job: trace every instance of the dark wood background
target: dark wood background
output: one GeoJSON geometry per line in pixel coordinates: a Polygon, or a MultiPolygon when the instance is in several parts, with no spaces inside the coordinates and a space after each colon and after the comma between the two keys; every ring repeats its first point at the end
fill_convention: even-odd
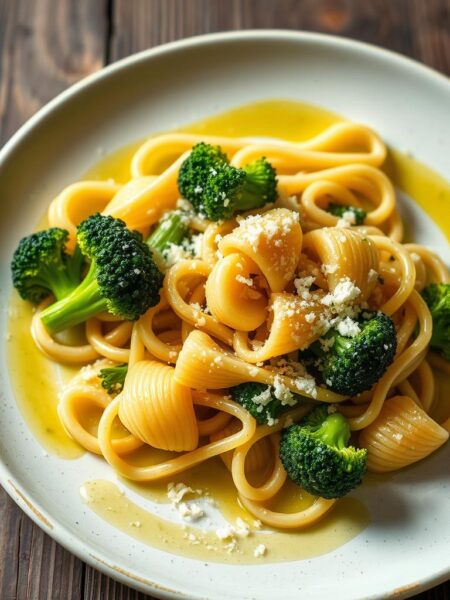
{"type": "MultiPolygon", "coordinates": [[[[450,0],[0,0],[0,144],[4,144],[17,128],[45,103],[70,85],[107,64],[135,52],[177,39],[209,32],[254,28],[281,28],[321,31],[366,41],[410,56],[446,74],[450,74],[450,0]]],[[[143,600],[147,597],[113,581],[80,561],[42,532],[10,499],[0,487],[0,600],[143,600]]],[[[416,597],[421,600],[450,599],[450,582],[416,597]]]]}

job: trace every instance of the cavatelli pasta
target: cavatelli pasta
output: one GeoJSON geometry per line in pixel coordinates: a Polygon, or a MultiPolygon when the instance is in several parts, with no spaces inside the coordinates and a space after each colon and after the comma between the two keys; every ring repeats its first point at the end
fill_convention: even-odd
{"type": "Polygon", "coordinates": [[[374,472],[387,472],[400,469],[424,458],[436,450],[448,440],[449,433],[432,419],[410,398],[406,396],[395,396],[385,401],[384,405],[378,417],[367,427],[361,433],[359,439],[361,446],[368,449],[368,469],[374,472]]]}

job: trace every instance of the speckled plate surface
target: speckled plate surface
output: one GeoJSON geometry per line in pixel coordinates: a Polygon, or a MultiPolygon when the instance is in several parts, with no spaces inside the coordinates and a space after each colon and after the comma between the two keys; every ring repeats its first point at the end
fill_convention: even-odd
{"type": "MultiPolygon", "coordinates": [[[[6,309],[11,290],[8,264],[17,239],[32,229],[52,197],[64,186],[80,177],[98,158],[97,147],[113,150],[156,130],[167,129],[244,103],[275,96],[317,104],[374,127],[390,145],[409,152],[448,178],[450,147],[450,84],[445,78],[407,59],[366,45],[322,35],[269,31],[211,35],[171,44],[128,58],[90,77],[56,98],[24,126],[0,152],[1,227],[1,313],[2,341],[0,424],[1,483],[11,496],[46,532],[81,558],[114,578],[159,597],[208,598],[216,600],[233,598],[292,599],[303,595],[312,600],[336,595],[348,599],[404,597],[446,579],[450,574],[450,445],[445,446],[430,459],[389,479],[383,486],[365,486],[356,493],[370,511],[371,523],[359,536],[337,550],[311,560],[255,566],[237,566],[202,562],[160,552],[122,534],[87,510],[79,497],[79,486],[89,477],[103,478],[110,472],[108,466],[91,455],[70,462],[45,454],[27,427],[15,403],[5,358],[6,309]]],[[[400,203],[418,241],[431,245],[450,261],[448,245],[437,225],[406,197],[400,203]]]]}

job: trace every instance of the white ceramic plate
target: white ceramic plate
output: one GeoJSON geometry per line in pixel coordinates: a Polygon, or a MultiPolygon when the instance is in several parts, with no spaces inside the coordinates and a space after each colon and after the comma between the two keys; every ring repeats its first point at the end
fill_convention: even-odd
{"type": "MultiPolygon", "coordinates": [[[[19,237],[32,229],[52,197],[64,186],[80,177],[98,158],[98,147],[111,151],[150,132],[170,128],[251,101],[275,97],[295,99],[322,106],[374,127],[389,144],[408,152],[448,177],[450,149],[450,85],[445,78],[418,64],[391,53],[350,41],[321,35],[273,31],[260,31],[211,35],[178,42],[130,57],[79,83],[46,106],[13,137],[0,154],[1,228],[1,303],[6,308],[11,290],[9,267],[10,255],[19,237]]],[[[335,595],[348,599],[410,595],[446,579],[450,573],[450,445],[411,470],[407,470],[381,486],[358,492],[371,513],[372,523],[364,532],[340,549],[312,560],[256,566],[238,566],[199,562],[151,549],[109,526],[81,503],[78,486],[87,479],[107,475],[108,467],[90,455],[74,462],[46,456],[27,428],[16,406],[4,357],[1,362],[0,465],[1,482],[11,496],[46,532],[81,558],[114,578],[159,597],[292,599],[302,595],[314,600],[335,595]]],[[[407,202],[406,208],[420,225],[416,232],[419,239],[448,254],[445,239],[431,220],[419,215],[418,208],[407,202]]],[[[2,331],[7,317],[2,310],[2,331]]]]}

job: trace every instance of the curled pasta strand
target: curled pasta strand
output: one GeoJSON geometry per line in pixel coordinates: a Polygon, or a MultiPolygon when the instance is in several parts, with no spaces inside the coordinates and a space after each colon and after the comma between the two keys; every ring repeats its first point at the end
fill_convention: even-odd
{"type": "Polygon", "coordinates": [[[210,269],[207,264],[202,261],[196,260],[183,260],[173,266],[167,274],[164,280],[164,292],[171,307],[180,318],[194,326],[198,330],[207,332],[231,347],[233,341],[232,330],[226,326],[218,322],[210,315],[198,310],[186,302],[180,292],[180,284],[185,277],[201,277],[206,279],[210,273],[210,269]]]}
{"type": "Polygon", "coordinates": [[[133,327],[133,322],[123,322],[117,325],[115,329],[104,336],[101,329],[101,322],[95,318],[91,318],[86,323],[86,335],[89,342],[94,349],[101,355],[113,361],[119,362],[128,362],[130,352],[128,348],[120,347],[130,339],[133,327]]]}
{"type": "Polygon", "coordinates": [[[216,433],[221,430],[228,425],[232,418],[231,415],[223,412],[218,412],[211,417],[197,421],[199,433],[200,436],[210,436],[216,433]]]}
{"type": "Polygon", "coordinates": [[[403,314],[400,326],[396,332],[397,336],[397,356],[401,354],[404,350],[416,326],[417,322],[417,314],[415,311],[411,302],[407,301],[402,309],[399,310],[403,312],[403,314]]]}
{"type": "Polygon", "coordinates": [[[281,144],[273,143],[260,143],[248,144],[236,153],[232,160],[232,164],[241,167],[262,156],[266,156],[272,161],[276,160],[279,167],[286,169],[296,168],[297,170],[310,169],[322,169],[350,163],[358,163],[379,166],[384,161],[386,154],[386,148],[381,139],[369,128],[357,124],[342,122],[333,125],[315,137],[305,142],[290,143],[285,141],[281,144]],[[341,150],[343,144],[350,146],[357,144],[366,146],[368,150],[359,152],[345,152],[341,150]]]}
{"type": "Polygon", "coordinates": [[[141,317],[137,323],[137,327],[140,338],[150,354],[158,359],[168,363],[175,363],[182,345],[178,343],[174,344],[167,343],[157,336],[154,330],[155,322],[158,315],[167,308],[167,301],[162,296],[159,304],[151,308],[141,317]]]}
{"type": "MultiPolygon", "coordinates": [[[[96,436],[86,430],[80,422],[77,412],[81,405],[87,402],[92,406],[95,406],[101,409],[105,409],[111,401],[111,398],[103,388],[90,385],[83,385],[79,383],[74,385],[69,385],[62,393],[58,407],[58,413],[65,428],[71,437],[84,448],[90,452],[101,455],[102,453],[96,436]]],[[[142,446],[143,442],[131,434],[116,438],[111,438],[111,445],[115,452],[122,455],[133,451],[142,446]]]]}
{"type": "Polygon", "coordinates": [[[144,360],[145,356],[145,346],[139,333],[139,329],[136,322],[135,324],[134,322],[131,336],[129,356],[128,363],[128,368],[133,367],[135,363],[144,360]]]}
{"type": "Polygon", "coordinates": [[[240,446],[253,436],[256,428],[255,420],[245,409],[223,396],[210,394],[194,393],[194,403],[223,411],[239,419],[243,425],[241,430],[227,438],[212,442],[194,450],[159,464],[143,467],[132,465],[121,458],[114,450],[111,444],[111,432],[113,423],[118,414],[119,409],[120,397],[111,402],[105,410],[100,421],[98,433],[100,447],[103,455],[107,461],[119,473],[125,477],[137,481],[155,481],[166,477],[175,475],[212,457],[240,446]]]}
{"type": "Polygon", "coordinates": [[[361,207],[361,203],[355,195],[343,185],[331,181],[321,180],[313,183],[306,188],[301,197],[301,205],[304,211],[305,217],[316,223],[318,227],[335,227],[338,223],[339,217],[333,215],[325,210],[325,204],[322,199],[327,196],[332,197],[333,202],[348,206],[361,207]]]}
{"type": "Polygon", "coordinates": [[[414,264],[407,250],[400,244],[384,236],[372,236],[371,238],[379,250],[383,250],[388,252],[395,257],[398,262],[401,272],[400,284],[397,290],[391,298],[380,307],[380,310],[390,316],[404,304],[414,289],[415,275],[415,269],[414,264]]]}
{"type": "Polygon", "coordinates": [[[224,236],[232,232],[237,226],[237,222],[233,220],[231,221],[227,221],[223,223],[211,223],[206,227],[203,238],[202,249],[202,260],[212,269],[219,259],[218,254],[218,243],[224,236]]]}
{"type": "Polygon", "coordinates": [[[289,195],[302,193],[312,183],[325,180],[346,186],[355,191],[367,192],[369,185],[376,188],[377,193],[372,195],[372,199],[376,204],[374,209],[367,214],[365,221],[367,225],[377,225],[386,221],[391,215],[395,209],[395,194],[393,186],[385,174],[374,167],[367,165],[349,164],[311,173],[298,173],[294,175],[279,175],[278,180],[279,190],[289,195]]]}
{"type": "Polygon", "coordinates": [[[421,404],[425,412],[429,413],[432,406],[435,394],[435,382],[434,375],[428,362],[425,358],[419,365],[417,369],[417,374],[419,378],[420,390],[420,398],[421,404]]]}
{"type": "Polygon", "coordinates": [[[51,302],[51,296],[41,302],[33,315],[31,323],[31,334],[36,345],[42,352],[51,358],[63,363],[76,364],[85,364],[93,361],[100,357],[100,354],[89,344],[74,346],[63,344],[58,342],[50,335],[41,321],[40,314],[51,302]]]}
{"type": "Polygon", "coordinates": [[[442,260],[431,251],[428,249],[418,244],[405,244],[404,247],[410,254],[417,254],[422,260],[427,270],[430,274],[431,281],[437,283],[450,283],[450,272],[442,260]]]}
{"type": "Polygon", "coordinates": [[[302,529],[308,527],[322,519],[327,512],[332,508],[337,500],[329,500],[322,498],[317,498],[310,507],[296,513],[283,513],[270,510],[257,502],[240,495],[239,497],[242,504],[253,516],[265,524],[274,527],[281,529],[302,529]]]}
{"type": "Polygon", "coordinates": [[[249,443],[235,450],[233,456],[231,465],[232,469],[233,480],[240,494],[251,500],[263,501],[272,497],[280,490],[286,481],[287,475],[279,457],[278,451],[280,436],[279,432],[268,436],[275,458],[272,470],[266,481],[261,485],[257,487],[252,486],[248,481],[245,475],[245,460],[248,450],[254,446],[247,447],[249,443]]]}
{"type": "Polygon", "coordinates": [[[234,483],[240,494],[248,499],[256,501],[264,501],[274,496],[281,488],[286,481],[287,475],[279,457],[278,449],[280,437],[279,433],[286,425],[286,423],[300,420],[309,410],[310,406],[300,406],[282,416],[278,423],[272,426],[262,425],[257,428],[254,437],[234,451],[231,466],[231,471],[234,483]],[[268,437],[272,445],[275,458],[272,471],[266,481],[258,487],[251,485],[246,476],[246,460],[249,453],[257,442],[268,437]]]}

